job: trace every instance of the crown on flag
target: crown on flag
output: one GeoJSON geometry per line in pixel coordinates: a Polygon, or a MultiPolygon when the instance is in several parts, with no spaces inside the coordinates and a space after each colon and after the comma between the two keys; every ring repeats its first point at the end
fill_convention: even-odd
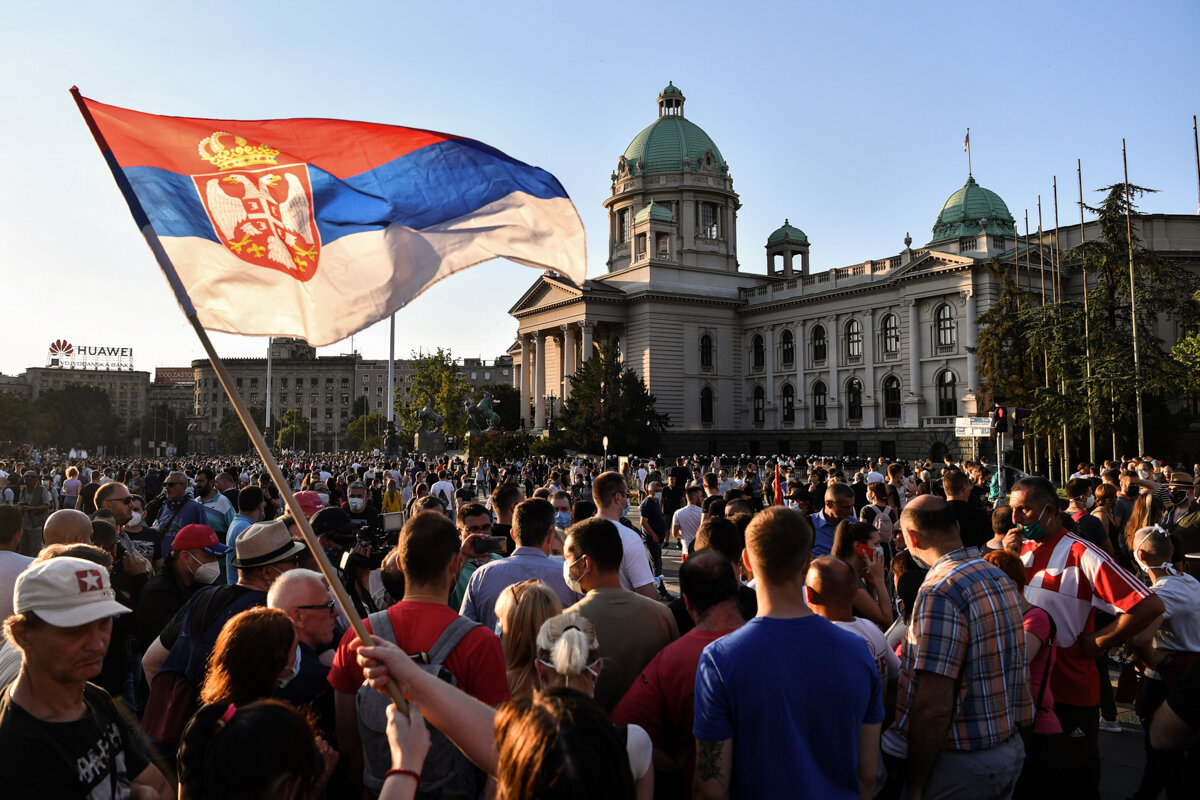
{"type": "Polygon", "coordinates": [[[201,158],[215,165],[220,170],[240,168],[258,164],[276,164],[279,153],[277,149],[261,143],[251,144],[243,137],[224,132],[215,132],[200,142],[198,151],[201,158]],[[231,147],[222,141],[222,137],[232,137],[231,147]]]}

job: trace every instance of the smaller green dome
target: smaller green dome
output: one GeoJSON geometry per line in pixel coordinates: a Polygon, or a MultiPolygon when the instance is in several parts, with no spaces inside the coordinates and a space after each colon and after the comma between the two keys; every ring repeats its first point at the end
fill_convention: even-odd
{"type": "Polygon", "coordinates": [[[808,240],[806,235],[802,230],[790,225],[789,220],[785,218],[784,224],[770,235],[767,242],[768,246],[774,245],[786,242],[791,242],[799,244],[807,244],[808,240]]]}
{"type": "Polygon", "coordinates": [[[673,214],[669,208],[663,205],[655,203],[652,199],[650,204],[641,209],[634,217],[634,222],[639,223],[649,220],[659,221],[671,223],[674,222],[673,214]]]}
{"type": "Polygon", "coordinates": [[[962,237],[978,235],[981,231],[980,220],[986,219],[988,232],[1015,235],[1015,221],[1001,197],[994,192],[978,185],[970,174],[963,187],[952,194],[943,204],[932,230],[933,236],[929,245],[962,237]]]}
{"type": "Polygon", "coordinates": [[[670,95],[682,95],[681,90],[673,85],[673,82],[669,81],[668,86],[663,89],[660,94],[660,97],[670,95]]]}

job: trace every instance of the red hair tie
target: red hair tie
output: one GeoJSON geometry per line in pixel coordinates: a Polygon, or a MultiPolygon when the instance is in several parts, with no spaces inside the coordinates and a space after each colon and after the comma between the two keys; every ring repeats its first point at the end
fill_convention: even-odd
{"type": "Polygon", "coordinates": [[[230,722],[236,713],[237,709],[234,703],[230,703],[227,708],[218,721],[218,727],[224,727],[229,722],[230,722]]]}

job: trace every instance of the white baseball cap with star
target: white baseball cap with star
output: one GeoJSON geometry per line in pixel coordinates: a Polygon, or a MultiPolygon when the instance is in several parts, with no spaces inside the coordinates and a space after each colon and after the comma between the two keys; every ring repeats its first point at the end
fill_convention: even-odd
{"type": "Polygon", "coordinates": [[[33,612],[45,622],[56,627],[72,627],[85,624],[101,619],[131,612],[129,608],[116,601],[107,570],[95,562],[78,558],[64,556],[49,559],[31,566],[18,577],[14,591],[15,609],[17,613],[33,612]]]}

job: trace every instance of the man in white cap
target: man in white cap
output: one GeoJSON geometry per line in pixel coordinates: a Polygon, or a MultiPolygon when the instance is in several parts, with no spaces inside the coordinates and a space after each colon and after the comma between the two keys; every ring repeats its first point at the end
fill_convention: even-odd
{"type": "Polygon", "coordinates": [[[15,591],[15,613],[5,621],[5,635],[22,653],[21,672],[0,697],[0,767],[6,779],[6,798],[78,797],[109,797],[174,798],[173,789],[141,751],[134,735],[104,690],[88,682],[100,673],[112,631],[113,617],[131,611],[117,602],[106,571],[91,561],[65,556],[34,564],[19,577],[15,591]]]}

